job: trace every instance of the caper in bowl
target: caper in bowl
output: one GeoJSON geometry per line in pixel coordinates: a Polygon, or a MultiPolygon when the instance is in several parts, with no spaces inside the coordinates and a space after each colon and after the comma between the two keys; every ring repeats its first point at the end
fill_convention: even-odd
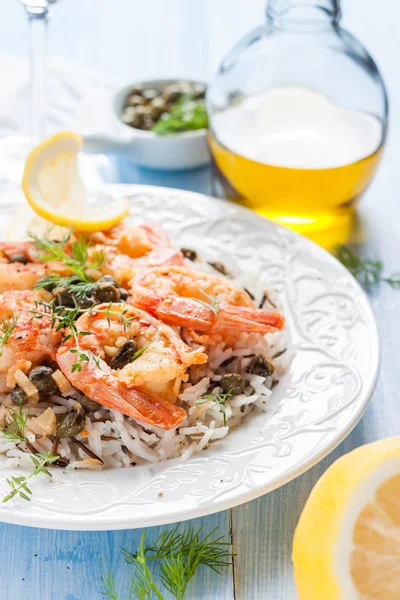
{"type": "Polygon", "coordinates": [[[131,88],[125,99],[121,116],[122,122],[136,129],[151,131],[159,135],[173,134],[202,129],[207,129],[208,121],[204,98],[205,98],[206,86],[201,83],[186,81],[177,81],[161,85],[157,89],[140,84],[131,88]]]}

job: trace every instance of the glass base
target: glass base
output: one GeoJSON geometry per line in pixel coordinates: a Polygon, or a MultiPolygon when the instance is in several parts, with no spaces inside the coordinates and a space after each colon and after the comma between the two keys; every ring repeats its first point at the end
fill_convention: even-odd
{"type": "Polygon", "coordinates": [[[331,252],[340,245],[344,245],[351,235],[353,227],[355,214],[354,207],[351,206],[330,212],[315,213],[304,215],[283,215],[275,212],[261,211],[256,211],[261,215],[279,223],[303,235],[331,252]]]}
{"type": "Polygon", "coordinates": [[[291,229],[312,240],[329,251],[333,251],[340,245],[346,243],[352,234],[356,212],[355,211],[355,203],[350,203],[346,206],[330,210],[320,211],[311,211],[306,213],[286,214],[281,211],[268,210],[268,208],[258,209],[250,206],[246,199],[241,198],[236,191],[222,175],[214,164],[212,178],[212,195],[227,199],[253,210],[258,214],[291,229]]]}

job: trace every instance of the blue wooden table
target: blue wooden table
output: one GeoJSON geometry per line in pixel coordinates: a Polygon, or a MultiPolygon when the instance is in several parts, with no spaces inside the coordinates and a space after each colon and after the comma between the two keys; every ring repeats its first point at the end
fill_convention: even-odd
{"type": "MultiPolygon", "coordinates": [[[[299,515],[313,485],[330,463],[341,454],[365,442],[399,433],[400,411],[400,370],[397,365],[400,354],[400,293],[387,288],[378,289],[371,297],[381,336],[383,357],[381,375],[370,406],[361,422],[343,444],[324,461],[299,478],[267,496],[232,510],[194,521],[195,525],[203,524],[206,531],[216,527],[232,541],[235,556],[233,566],[220,577],[204,571],[194,581],[187,598],[199,600],[295,600],[290,556],[293,533],[299,515]]],[[[0,524],[0,598],[40,600],[96,600],[100,598],[100,559],[114,574],[121,600],[128,597],[130,568],[121,557],[120,548],[136,549],[142,531],[96,532],[70,532],[33,529],[0,524]]],[[[388,83],[392,111],[389,141],[382,165],[360,208],[360,224],[353,240],[361,245],[365,254],[383,259],[389,272],[399,270],[400,195],[399,161],[400,139],[400,86],[398,82],[397,61],[392,54],[398,35],[396,31],[400,9],[395,0],[386,0],[378,9],[374,0],[354,0],[343,3],[345,24],[367,44],[377,60],[388,83]]],[[[133,77],[145,66],[136,64],[128,53],[130,34],[138,26],[132,1],[108,2],[104,0],[65,0],[55,12],[51,37],[53,53],[106,70],[123,78],[133,77]],[[107,34],[114,43],[108,46],[96,44],[96,31],[108,23],[107,34]],[[69,35],[68,28],[74,29],[74,35],[69,35]]],[[[244,0],[220,0],[216,2],[201,0],[206,7],[205,19],[209,21],[209,64],[200,68],[214,68],[221,55],[236,37],[258,22],[262,15],[265,0],[253,0],[251,8],[244,0]]],[[[147,183],[189,189],[207,193],[210,189],[210,175],[207,169],[178,174],[165,174],[140,171],[120,159],[117,164],[119,181],[147,183]]],[[[0,21],[0,53],[26,53],[25,25],[20,7],[8,0],[6,17],[0,21]]],[[[148,531],[149,537],[156,537],[159,527],[148,531]]]]}

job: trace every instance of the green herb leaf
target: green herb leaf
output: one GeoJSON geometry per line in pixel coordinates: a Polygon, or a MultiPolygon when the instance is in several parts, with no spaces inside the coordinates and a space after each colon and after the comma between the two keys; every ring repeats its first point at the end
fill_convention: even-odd
{"type": "Polygon", "coordinates": [[[164,135],[181,132],[202,129],[208,127],[208,119],[207,112],[204,100],[194,100],[187,96],[184,96],[173,105],[169,112],[159,119],[150,130],[160,135],[164,135]]]}
{"type": "Polygon", "coordinates": [[[7,407],[7,414],[5,420],[4,427],[0,430],[0,434],[5,438],[9,440],[19,442],[26,441],[26,437],[25,432],[26,425],[29,415],[29,411],[24,413],[21,405],[18,410],[11,407],[7,407]]]}
{"type": "Polygon", "coordinates": [[[109,570],[107,573],[103,568],[102,561],[100,561],[100,566],[102,574],[101,575],[101,581],[103,586],[103,590],[100,594],[109,600],[119,600],[115,585],[115,582],[112,574],[109,570]]]}
{"type": "Polygon", "coordinates": [[[232,396],[232,392],[230,391],[224,393],[217,393],[213,392],[209,394],[203,394],[200,398],[200,400],[196,401],[196,404],[201,405],[211,401],[214,402],[214,405],[219,405],[223,414],[224,426],[227,427],[227,417],[226,412],[225,403],[228,398],[232,396]]]}
{"type": "Polygon", "coordinates": [[[56,287],[67,289],[78,298],[90,297],[97,284],[86,272],[88,268],[98,269],[107,261],[107,253],[103,250],[91,249],[91,241],[81,236],[75,241],[70,244],[70,254],[67,254],[64,249],[65,245],[69,242],[72,234],[72,232],[61,241],[55,241],[48,239],[41,239],[31,234],[31,237],[38,251],[38,259],[43,262],[59,261],[72,271],[72,274],[67,276],[61,276],[57,274],[52,274],[40,279],[35,286],[35,289],[50,289],[56,287]]]}
{"type": "Polygon", "coordinates": [[[152,600],[152,593],[160,600],[164,600],[163,594],[155,582],[153,574],[148,565],[149,561],[155,561],[160,568],[160,580],[166,590],[178,600],[183,600],[189,585],[199,566],[203,565],[220,574],[222,568],[231,565],[230,543],[225,541],[223,537],[213,539],[216,529],[207,535],[202,536],[202,528],[195,530],[192,525],[183,531],[180,524],[171,530],[163,531],[158,537],[153,544],[145,544],[146,531],[143,532],[138,550],[134,553],[123,550],[126,561],[134,567],[134,575],[131,580],[131,592],[140,600],[152,600]]]}
{"type": "Polygon", "coordinates": [[[151,344],[152,343],[149,343],[142,348],[137,350],[132,357],[131,361],[129,362],[132,362],[136,360],[138,358],[148,349],[151,344]]]}
{"type": "Polygon", "coordinates": [[[18,315],[15,315],[12,311],[11,315],[11,319],[6,318],[0,319],[0,356],[2,355],[3,349],[11,335],[15,329],[17,325],[18,321],[18,315]]]}
{"type": "Polygon", "coordinates": [[[34,465],[34,469],[28,476],[14,477],[6,480],[11,489],[10,493],[3,498],[2,503],[7,502],[18,495],[24,500],[29,501],[32,494],[32,492],[28,486],[28,481],[35,476],[42,473],[51,478],[51,473],[46,469],[46,465],[54,462],[60,458],[59,456],[53,456],[50,451],[45,454],[38,454],[35,456],[31,455],[30,457],[34,465]]]}
{"type": "Polygon", "coordinates": [[[358,281],[362,287],[368,290],[375,284],[381,282],[385,282],[395,289],[400,289],[400,273],[395,273],[388,277],[384,277],[383,274],[384,265],[382,261],[369,259],[360,258],[355,254],[346,246],[339,246],[335,252],[336,257],[352,274],[358,281]]]}
{"type": "Polygon", "coordinates": [[[209,301],[209,303],[206,302],[194,297],[191,297],[190,299],[200,304],[206,308],[211,310],[216,316],[220,310],[220,306],[219,302],[215,296],[212,296],[201,290],[198,291],[203,294],[209,301]]]}
{"type": "Polygon", "coordinates": [[[400,289],[400,273],[393,273],[390,277],[384,278],[381,280],[388,284],[395,289],[400,289]]]}

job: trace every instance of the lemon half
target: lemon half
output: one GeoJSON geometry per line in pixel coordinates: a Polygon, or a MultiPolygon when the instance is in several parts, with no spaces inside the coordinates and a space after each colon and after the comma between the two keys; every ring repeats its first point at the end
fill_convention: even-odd
{"type": "Polygon", "coordinates": [[[313,489],[301,516],[294,536],[293,553],[294,573],[299,600],[398,600],[400,596],[400,436],[363,446],[337,460],[324,474],[313,489]]]}
{"type": "Polygon", "coordinates": [[[82,145],[82,139],[79,135],[69,132],[62,132],[47,139],[32,150],[26,161],[22,183],[23,191],[30,206],[36,214],[54,224],[83,231],[91,231],[109,229],[121,221],[128,213],[128,204],[126,199],[113,197],[105,194],[99,194],[92,199],[87,192],[78,172],[77,157],[82,145]]]}

